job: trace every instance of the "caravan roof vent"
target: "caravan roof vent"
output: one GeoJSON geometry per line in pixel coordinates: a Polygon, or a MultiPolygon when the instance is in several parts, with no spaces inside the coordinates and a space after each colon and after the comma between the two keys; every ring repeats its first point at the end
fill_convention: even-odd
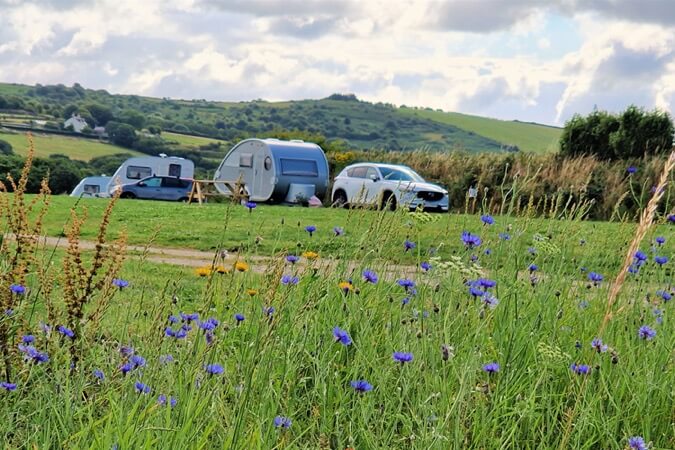
{"type": "Polygon", "coordinates": [[[293,139],[289,141],[291,142],[300,143],[304,143],[304,141],[299,139],[293,139]]]}
{"type": "Polygon", "coordinates": [[[160,153],[159,156],[159,157],[164,158],[168,157],[166,156],[168,155],[164,153],[160,153]]]}

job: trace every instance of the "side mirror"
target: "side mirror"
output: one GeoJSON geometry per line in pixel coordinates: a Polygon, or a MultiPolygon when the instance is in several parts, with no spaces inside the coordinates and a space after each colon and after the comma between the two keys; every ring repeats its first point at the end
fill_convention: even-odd
{"type": "Polygon", "coordinates": [[[145,187],[146,186],[145,182],[138,182],[137,186],[141,187],[145,187]]]}
{"type": "Polygon", "coordinates": [[[370,176],[370,178],[373,182],[377,182],[379,179],[380,178],[376,175],[374,174],[370,176]]]}

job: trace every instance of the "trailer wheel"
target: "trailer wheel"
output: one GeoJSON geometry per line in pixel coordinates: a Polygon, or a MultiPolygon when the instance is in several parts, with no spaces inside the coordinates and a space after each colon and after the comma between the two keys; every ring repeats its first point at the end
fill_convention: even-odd
{"type": "Polygon", "coordinates": [[[339,208],[346,207],[347,205],[348,200],[346,194],[343,190],[340,190],[336,191],[333,197],[333,206],[339,208]]]}

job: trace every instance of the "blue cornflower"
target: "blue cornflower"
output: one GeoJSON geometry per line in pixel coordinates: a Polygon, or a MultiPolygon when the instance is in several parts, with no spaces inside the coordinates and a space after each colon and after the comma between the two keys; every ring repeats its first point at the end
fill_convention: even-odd
{"type": "Polygon", "coordinates": [[[0,381],[0,389],[3,389],[9,392],[9,391],[13,391],[16,390],[18,384],[6,382],[2,381],[1,383],[0,381]]]}
{"type": "Polygon", "coordinates": [[[269,317],[270,318],[272,317],[275,311],[275,308],[272,306],[268,306],[270,307],[263,307],[263,313],[269,317]]]}
{"type": "Polygon", "coordinates": [[[286,257],[286,261],[292,264],[294,264],[299,261],[300,258],[298,256],[294,255],[287,255],[286,257]]]}
{"type": "Polygon", "coordinates": [[[22,342],[25,344],[30,344],[34,342],[35,341],[35,337],[32,335],[26,335],[22,337],[22,342]]]}
{"type": "Polygon", "coordinates": [[[161,355],[159,358],[159,362],[164,365],[170,363],[174,361],[174,357],[170,354],[166,354],[168,355],[161,355]]]}
{"type": "Polygon", "coordinates": [[[352,387],[357,392],[362,394],[372,390],[373,386],[365,380],[358,380],[354,381],[350,381],[352,382],[350,383],[352,387]]]}
{"type": "Polygon", "coordinates": [[[406,305],[410,302],[410,298],[408,297],[404,297],[406,298],[403,298],[401,302],[403,307],[404,306],[406,305]]]}
{"type": "Polygon", "coordinates": [[[193,321],[197,321],[199,318],[199,314],[197,313],[185,313],[181,312],[180,315],[181,319],[185,322],[189,323],[193,321]]]}
{"type": "Polygon", "coordinates": [[[669,261],[668,257],[664,256],[656,256],[654,259],[655,262],[660,266],[664,265],[665,264],[669,261]]]}
{"type": "Polygon", "coordinates": [[[10,291],[14,294],[21,295],[25,293],[26,292],[26,288],[22,285],[18,284],[12,284],[10,287],[10,291]]]}
{"type": "Polygon", "coordinates": [[[416,243],[406,239],[404,242],[404,251],[406,252],[415,248],[416,248],[416,243]]]}
{"type": "Polygon", "coordinates": [[[96,368],[93,372],[93,376],[98,380],[100,381],[104,381],[105,380],[105,376],[103,372],[101,370],[97,369],[96,368]]]}
{"type": "Polygon", "coordinates": [[[180,328],[182,330],[186,332],[188,332],[192,330],[192,326],[187,324],[183,324],[180,328]]]}
{"type": "Polygon", "coordinates": [[[24,353],[26,360],[31,360],[36,363],[45,363],[49,361],[49,356],[45,353],[40,352],[33,346],[20,344],[18,347],[20,351],[24,353]]]}
{"type": "Polygon", "coordinates": [[[639,273],[640,267],[639,265],[634,263],[635,264],[631,264],[628,269],[628,272],[632,274],[636,274],[639,273]]]}
{"type": "Polygon", "coordinates": [[[649,447],[642,437],[638,436],[633,436],[628,439],[628,445],[631,450],[648,450],[649,447]]]}
{"type": "Polygon", "coordinates": [[[374,284],[378,283],[378,278],[377,274],[373,271],[367,269],[363,271],[363,277],[364,281],[374,284]]]}
{"type": "Polygon", "coordinates": [[[150,386],[144,384],[139,381],[138,380],[135,384],[135,389],[137,393],[150,394],[151,390],[150,386]]]}
{"type": "Polygon", "coordinates": [[[63,335],[71,339],[73,339],[75,335],[73,331],[66,327],[62,325],[60,325],[57,327],[57,331],[63,335]]]}
{"type": "Polygon", "coordinates": [[[642,339],[647,340],[652,340],[656,335],[657,334],[655,330],[650,327],[646,325],[644,325],[639,328],[638,332],[638,336],[642,339]]]}
{"type": "Polygon", "coordinates": [[[344,233],[344,229],[340,227],[337,226],[333,228],[333,233],[334,231],[335,236],[342,236],[344,233]]]}
{"type": "Polygon", "coordinates": [[[206,331],[211,331],[215,329],[219,324],[218,320],[214,318],[210,318],[205,321],[201,321],[199,324],[200,328],[206,331]]]}
{"type": "Polygon", "coordinates": [[[534,247],[528,247],[527,251],[528,251],[529,254],[533,255],[537,253],[537,249],[534,247]]]}
{"type": "Polygon", "coordinates": [[[646,254],[643,251],[639,250],[638,249],[634,255],[634,259],[639,263],[637,264],[645,262],[648,258],[646,254]]]}
{"type": "Polygon", "coordinates": [[[432,269],[432,265],[428,262],[425,261],[420,264],[420,268],[425,272],[427,272],[432,269]]]}
{"type": "Polygon", "coordinates": [[[494,218],[490,215],[485,214],[487,215],[481,215],[481,221],[486,225],[493,225],[495,222],[494,218]]]}
{"type": "Polygon", "coordinates": [[[601,274],[594,272],[589,272],[588,275],[588,279],[593,282],[596,286],[601,282],[602,282],[604,278],[601,274]]]}
{"type": "Polygon", "coordinates": [[[256,203],[251,201],[247,201],[245,204],[245,207],[248,208],[249,212],[253,212],[251,211],[256,208],[257,204],[256,203]]]}
{"type": "Polygon", "coordinates": [[[129,346],[124,345],[119,348],[119,352],[122,357],[129,357],[134,354],[134,350],[133,348],[129,346]]]}
{"type": "Polygon", "coordinates": [[[212,331],[206,331],[204,335],[206,342],[209,345],[211,345],[215,339],[215,336],[212,331]]]}
{"type": "Polygon", "coordinates": [[[484,254],[489,256],[490,255],[492,254],[492,250],[490,248],[486,248],[483,252],[484,254]]]}
{"type": "Polygon", "coordinates": [[[400,352],[394,352],[393,355],[393,360],[396,362],[400,362],[402,365],[408,362],[411,362],[414,358],[412,353],[400,352]]]}
{"type": "Polygon", "coordinates": [[[14,314],[14,310],[10,308],[6,309],[5,308],[4,314],[9,317],[10,317],[14,314]]]}
{"type": "Polygon", "coordinates": [[[495,296],[488,292],[485,292],[482,296],[481,298],[484,304],[490,308],[493,309],[499,304],[499,301],[495,296]]]}
{"type": "Polygon", "coordinates": [[[667,220],[672,224],[675,224],[675,214],[671,214],[667,216],[667,220]]]}
{"type": "Polygon", "coordinates": [[[346,346],[351,345],[352,341],[347,331],[340,328],[336,326],[333,330],[333,335],[335,339],[335,341],[340,343],[346,346]]]}
{"type": "Polygon", "coordinates": [[[570,367],[571,370],[578,375],[586,375],[591,372],[589,371],[591,370],[590,366],[584,364],[578,365],[580,364],[573,363],[570,367]]]}
{"type": "Polygon", "coordinates": [[[599,353],[603,353],[607,351],[608,350],[608,346],[603,344],[603,341],[599,338],[594,338],[591,343],[591,347],[599,353]]]}
{"type": "Polygon", "coordinates": [[[627,169],[627,173],[630,175],[634,174],[636,173],[638,169],[634,166],[629,166],[627,169]]]}
{"type": "Polygon", "coordinates": [[[655,242],[660,246],[664,244],[666,241],[665,237],[659,236],[655,238],[655,242]]]}
{"type": "Polygon", "coordinates": [[[311,238],[313,234],[316,230],[316,228],[314,225],[310,225],[305,227],[305,232],[306,230],[309,234],[311,238]]]}
{"type": "Polygon", "coordinates": [[[299,278],[295,276],[287,275],[283,275],[281,279],[281,283],[285,285],[297,285],[299,282],[299,278]]]}
{"type": "Polygon", "coordinates": [[[292,424],[292,420],[289,418],[281,416],[276,416],[273,422],[275,427],[277,428],[281,428],[288,429],[292,424]]]}
{"type": "Polygon", "coordinates": [[[120,371],[121,371],[123,375],[125,375],[129,372],[133,370],[136,367],[130,362],[126,362],[120,366],[120,371]]]}
{"type": "Polygon", "coordinates": [[[205,371],[211,375],[216,375],[221,374],[225,371],[224,370],[223,366],[218,364],[210,364],[205,366],[205,371]]]}
{"type": "Polygon", "coordinates": [[[665,302],[669,301],[672,299],[672,295],[668,292],[664,290],[658,290],[660,291],[656,291],[656,295],[660,296],[664,301],[665,302]]]}
{"type": "Polygon", "coordinates": [[[245,320],[245,316],[239,313],[236,313],[234,316],[234,317],[238,323],[241,322],[245,320]]]}
{"type": "Polygon", "coordinates": [[[476,235],[472,235],[470,232],[464,231],[461,236],[461,239],[466,247],[471,248],[477,247],[481,245],[482,241],[481,238],[476,235]]]}
{"type": "Polygon", "coordinates": [[[511,235],[509,233],[503,232],[505,233],[499,233],[499,238],[502,240],[507,241],[511,239],[511,235]]]}
{"type": "Polygon", "coordinates": [[[407,292],[415,287],[415,282],[409,279],[399,279],[397,282],[399,286],[403,287],[407,292]]]}
{"type": "Polygon", "coordinates": [[[133,368],[145,367],[146,365],[146,359],[139,355],[133,355],[130,359],[131,364],[135,367],[133,368]]]}
{"type": "Polygon", "coordinates": [[[491,374],[499,372],[500,368],[500,365],[496,362],[493,362],[486,364],[483,366],[483,370],[488,373],[491,374]]]}
{"type": "Polygon", "coordinates": [[[161,406],[165,406],[168,404],[172,408],[174,408],[175,407],[177,403],[177,399],[176,398],[172,396],[168,398],[165,394],[160,394],[158,397],[158,404],[161,406]],[[167,402],[168,399],[168,403],[167,402]]]}
{"type": "Polygon", "coordinates": [[[493,280],[485,278],[479,278],[476,282],[477,284],[486,289],[492,288],[496,286],[497,282],[493,280]]]}
{"type": "Polygon", "coordinates": [[[128,281],[121,279],[116,278],[112,280],[112,284],[117,287],[121,290],[124,288],[128,287],[129,283],[128,281]]]}
{"type": "Polygon", "coordinates": [[[484,295],[486,293],[478,287],[472,285],[469,289],[469,293],[474,297],[480,297],[484,295]]]}
{"type": "Polygon", "coordinates": [[[539,269],[537,265],[535,264],[530,264],[528,268],[528,269],[530,272],[534,272],[538,270],[539,269]]]}
{"type": "Polygon", "coordinates": [[[168,319],[169,323],[176,324],[174,323],[179,323],[181,319],[174,315],[170,315],[168,319]]]}

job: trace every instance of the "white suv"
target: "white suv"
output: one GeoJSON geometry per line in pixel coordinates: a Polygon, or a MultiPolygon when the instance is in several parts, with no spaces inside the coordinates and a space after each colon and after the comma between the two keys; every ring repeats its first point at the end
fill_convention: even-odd
{"type": "Polygon", "coordinates": [[[334,206],[343,206],[349,204],[359,204],[372,205],[393,210],[399,205],[414,209],[420,206],[426,209],[433,209],[447,212],[449,207],[447,191],[440,186],[427,182],[418,174],[407,166],[373,163],[360,163],[348,166],[335,178],[332,191],[332,201],[334,206]]]}

